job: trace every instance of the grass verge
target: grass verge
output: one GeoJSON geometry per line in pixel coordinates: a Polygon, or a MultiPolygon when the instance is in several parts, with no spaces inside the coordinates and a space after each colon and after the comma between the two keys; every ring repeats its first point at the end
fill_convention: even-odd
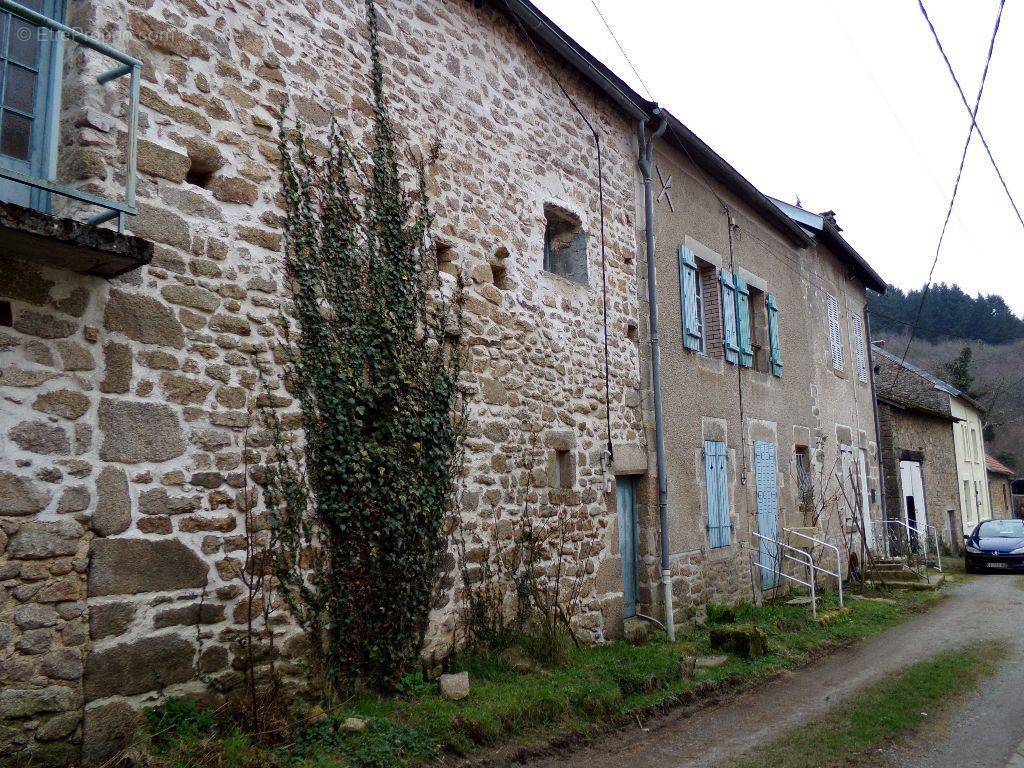
{"type": "Polygon", "coordinates": [[[393,698],[363,697],[294,730],[281,745],[271,748],[254,745],[246,733],[229,723],[197,717],[194,708],[174,716],[188,724],[180,729],[159,710],[151,713],[150,722],[160,722],[160,740],[151,740],[148,750],[154,765],[178,768],[215,765],[219,768],[308,765],[318,768],[413,768],[443,760],[446,764],[490,759],[500,745],[504,757],[519,746],[580,739],[681,703],[690,703],[714,691],[726,691],[804,664],[828,650],[878,633],[899,623],[941,597],[935,593],[895,593],[882,600],[849,600],[845,609],[839,611],[835,595],[823,595],[818,622],[811,621],[806,607],[785,605],[741,606],[722,612],[735,623],[760,627],[768,637],[768,653],[748,662],[732,656],[724,666],[685,674],[684,658],[718,652],[711,648],[709,627],[696,627],[673,644],[661,636],[640,647],[616,642],[572,652],[566,664],[522,673],[509,670],[494,656],[465,659],[463,666],[471,675],[470,699],[458,703],[439,697],[433,685],[410,679],[404,694],[393,698]],[[341,725],[351,716],[366,720],[367,727],[360,733],[348,733],[341,725]]]}
{"type": "Polygon", "coordinates": [[[790,733],[758,752],[756,759],[739,763],[737,768],[854,768],[878,765],[878,750],[935,722],[936,717],[949,712],[963,696],[977,689],[981,681],[993,673],[998,662],[1008,651],[1007,646],[989,643],[945,653],[909,667],[901,674],[872,686],[825,717],[790,733]]]}

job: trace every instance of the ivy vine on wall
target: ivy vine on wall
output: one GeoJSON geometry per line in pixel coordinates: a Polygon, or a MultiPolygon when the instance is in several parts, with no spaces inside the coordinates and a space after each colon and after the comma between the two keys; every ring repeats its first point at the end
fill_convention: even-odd
{"type": "Polygon", "coordinates": [[[317,150],[300,128],[281,131],[283,193],[286,204],[286,269],[294,296],[293,327],[286,321],[287,385],[301,404],[304,439],[297,445],[273,419],[275,440],[263,488],[272,522],[281,531],[276,554],[278,576],[286,603],[309,637],[312,656],[329,689],[342,694],[358,683],[383,691],[392,688],[417,658],[424,638],[438,565],[449,544],[448,531],[460,461],[462,403],[459,392],[461,306],[457,288],[440,283],[427,194],[427,169],[438,153],[409,161],[417,183],[411,189],[403,185],[397,133],[386,97],[375,4],[366,0],[373,134],[361,142],[350,141],[335,124],[326,151],[317,150]]]}

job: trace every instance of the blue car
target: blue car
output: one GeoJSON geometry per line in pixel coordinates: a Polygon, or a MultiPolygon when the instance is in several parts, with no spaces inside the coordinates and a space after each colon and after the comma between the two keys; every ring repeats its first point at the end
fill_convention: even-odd
{"type": "Polygon", "coordinates": [[[970,573],[985,571],[1024,571],[1024,520],[1014,519],[981,521],[970,534],[965,537],[966,552],[965,557],[966,571],[970,573]]]}

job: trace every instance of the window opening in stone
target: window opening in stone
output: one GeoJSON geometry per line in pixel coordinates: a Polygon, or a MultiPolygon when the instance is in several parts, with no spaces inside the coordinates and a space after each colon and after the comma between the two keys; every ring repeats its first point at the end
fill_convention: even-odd
{"type": "Polygon", "coordinates": [[[0,301],[0,327],[13,327],[13,316],[11,303],[7,301],[0,301]]]}
{"type": "Polygon", "coordinates": [[[587,245],[587,235],[583,232],[580,219],[572,213],[551,205],[545,205],[544,270],[585,286],[588,282],[587,245]]]}

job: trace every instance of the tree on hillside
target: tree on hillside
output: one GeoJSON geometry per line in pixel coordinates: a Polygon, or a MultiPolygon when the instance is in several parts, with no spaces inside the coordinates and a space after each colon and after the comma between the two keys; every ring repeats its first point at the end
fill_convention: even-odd
{"type": "Polygon", "coordinates": [[[941,283],[930,287],[922,308],[921,303],[922,290],[905,292],[894,286],[888,286],[885,296],[869,292],[869,307],[873,315],[873,329],[876,333],[900,333],[914,325],[920,307],[921,317],[916,326],[915,337],[932,341],[946,337],[997,344],[1001,344],[1024,338],[1024,320],[1016,316],[1002,297],[995,295],[971,297],[958,286],[941,283]]]}
{"type": "Polygon", "coordinates": [[[955,387],[972,397],[978,396],[974,389],[975,383],[975,375],[973,369],[973,353],[970,346],[965,345],[955,359],[943,366],[943,374],[947,381],[955,387]]]}
{"type": "Polygon", "coordinates": [[[1024,420],[1024,416],[1013,402],[1019,388],[1024,382],[1024,376],[1015,374],[994,380],[987,380],[984,388],[979,387],[975,368],[974,353],[971,346],[964,345],[957,356],[942,366],[942,374],[948,382],[981,404],[983,409],[982,420],[985,441],[991,442],[995,439],[997,428],[1024,420]]]}

